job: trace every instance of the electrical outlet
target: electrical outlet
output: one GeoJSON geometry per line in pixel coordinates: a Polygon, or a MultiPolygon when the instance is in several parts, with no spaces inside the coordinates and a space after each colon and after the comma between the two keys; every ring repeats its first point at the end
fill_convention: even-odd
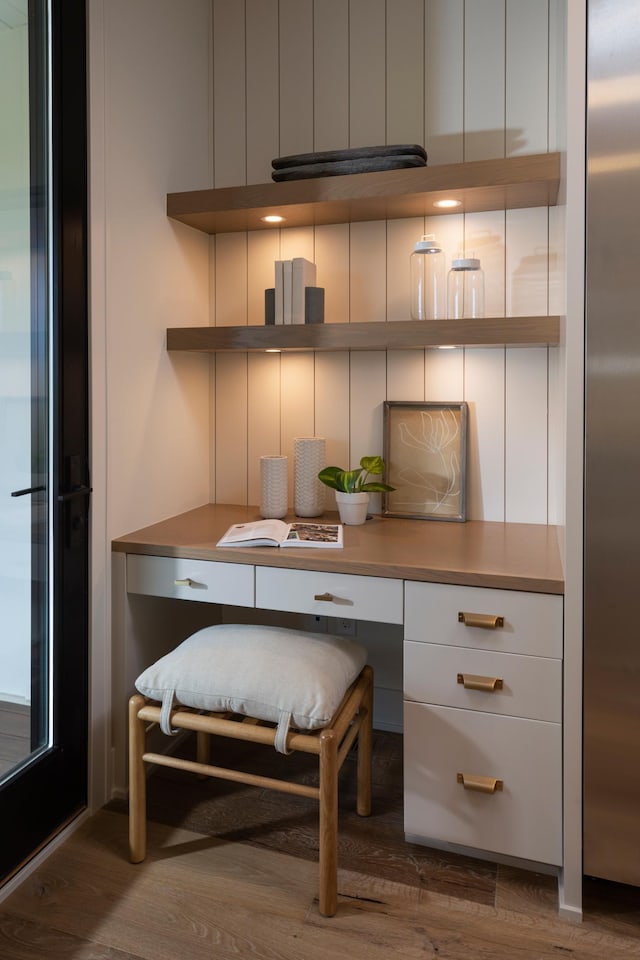
{"type": "Polygon", "coordinates": [[[355,637],[357,634],[357,621],[352,619],[344,618],[335,618],[334,625],[336,634],[342,636],[355,637]]]}

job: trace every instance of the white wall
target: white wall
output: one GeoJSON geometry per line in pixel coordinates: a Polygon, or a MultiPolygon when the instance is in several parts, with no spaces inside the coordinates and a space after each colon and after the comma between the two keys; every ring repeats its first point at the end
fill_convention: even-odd
{"type": "Polygon", "coordinates": [[[111,703],[111,540],[115,537],[194,506],[208,500],[210,412],[208,361],[200,357],[168,355],[165,346],[166,327],[207,323],[209,296],[208,240],[200,234],[166,219],[166,192],[206,187],[210,180],[211,159],[210,78],[211,14],[210,0],[89,0],[90,184],[91,249],[90,268],[92,436],[92,624],[91,700],[93,741],[91,797],[96,806],[108,797],[110,727],[125,703],[111,703]]]}
{"type": "Polygon", "coordinates": [[[26,26],[0,30],[0,470],[0,700],[30,701],[31,635],[31,497],[11,498],[10,491],[31,487],[31,360],[29,137],[28,46],[27,30],[26,26]]]}
{"type": "MultiPolygon", "coordinates": [[[[556,5],[541,0],[331,0],[213,0],[213,182],[216,187],[270,180],[272,157],[302,151],[396,142],[423,142],[432,164],[557,150],[557,78],[556,5]]],[[[330,462],[354,465],[362,455],[382,452],[382,402],[386,399],[467,401],[470,406],[468,516],[472,519],[541,523],[562,521],[560,447],[555,426],[563,420],[556,350],[497,348],[282,355],[218,355],[214,360],[216,417],[210,434],[213,443],[211,498],[219,502],[258,503],[260,455],[291,452],[295,435],[325,435],[330,462]]],[[[225,325],[262,323],[263,288],[273,285],[273,259],[301,255],[317,261],[319,285],[326,287],[326,322],[390,321],[408,318],[408,264],[413,243],[425,232],[437,232],[450,259],[463,247],[481,257],[486,276],[486,315],[539,315],[561,312],[562,235],[555,212],[537,209],[408,220],[337,225],[222,235],[212,238],[212,324],[225,325]]]]}

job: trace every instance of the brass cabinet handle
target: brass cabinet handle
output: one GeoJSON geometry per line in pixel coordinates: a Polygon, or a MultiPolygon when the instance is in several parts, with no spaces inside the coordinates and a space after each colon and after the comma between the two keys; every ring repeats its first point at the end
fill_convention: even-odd
{"type": "Polygon", "coordinates": [[[177,586],[185,586],[190,587],[193,583],[192,579],[187,577],[183,579],[176,579],[173,583],[177,586]]]}
{"type": "Polygon", "coordinates": [[[466,626],[478,627],[488,629],[496,629],[504,626],[504,616],[465,612],[458,612],[458,622],[462,623],[466,626]]]}
{"type": "Polygon", "coordinates": [[[491,794],[503,790],[504,785],[503,780],[496,778],[462,773],[458,772],[456,778],[458,783],[463,785],[464,789],[491,794]]]}
{"type": "Polygon", "coordinates": [[[316,594],[313,598],[317,601],[322,601],[331,602],[334,598],[332,594],[328,592],[321,594],[316,594]]]}
{"type": "Polygon", "coordinates": [[[465,689],[477,690],[487,692],[492,692],[503,689],[503,678],[457,673],[457,683],[463,685],[465,689]]]}

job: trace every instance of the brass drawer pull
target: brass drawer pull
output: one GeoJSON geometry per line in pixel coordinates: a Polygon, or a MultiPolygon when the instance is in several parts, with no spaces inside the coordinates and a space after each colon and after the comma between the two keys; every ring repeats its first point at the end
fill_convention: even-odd
{"type": "Polygon", "coordinates": [[[465,689],[477,690],[487,692],[492,692],[503,689],[503,678],[457,673],[457,683],[463,685],[465,689]]]}
{"type": "Polygon", "coordinates": [[[192,579],[187,577],[183,579],[176,579],[174,582],[175,586],[184,586],[191,587],[193,583],[192,579]]]}
{"type": "Polygon", "coordinates": [[[464,789],[485,793],[492,794],[499,791],[503,791],[504,784],[502,780],[491,777],[480,776],[471,774],[457,773],[457,782],[463,785],[464,789]]]}
{"type": "Polygon", "coordinates": [[[319,601],[323,601],[330,602],[334,600],[333,594],[326,592],[322,594],[317,594],[314,596],[314,600],[319,601]]]}
{"type": "Polygon", "coordinates": [[[488,629],[494,629],[504,627],[504,617],[502,616],[467,612],[458,612],[458,622],[462,623],[466,626],[478,627],[488,629]]]}

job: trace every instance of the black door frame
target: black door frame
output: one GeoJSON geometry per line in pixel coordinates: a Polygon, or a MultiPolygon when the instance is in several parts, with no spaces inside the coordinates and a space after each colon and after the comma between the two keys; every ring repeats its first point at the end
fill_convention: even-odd
{"type": "MultiPolygon", "coordinates": [[[[0,883],[10,877],[87,804],[88,752],[88,630],[89,564],[88,560],[89,462],[88,340],[86,15],[85,0],[51,0],[51,121],[52,181],[48,187],[52,213],[52,271],[50,296],[52,307],[49,330],[53,364],[49,395],[54,425],[51,458],[52,478],[53,571],[53,658],[50,665],[53,687],[53,744],[0,786],[0,818],[3,825],[0,847],[0,883]]],[[[38,248],[32,251],[33,288],[38,310],[46,309],[42,270],[46,269],[46,255],[38,248]]],[[[37,41],[30,51],[30,110],[35,97],[41,98],[43,53],[37,41]]],[[[44,36],[44,0],[29,0],[29,32],[35,37],[44,36]]],[[[46,222],[46,211],[39,197],[32,194],[32,206],[37,208],[36,218],[46,222]]],[[[47,328],[41,316],[34,318],[33,332],[47,328]]],[[[32,138],[32,157],[43,145],[32,138]]],[[[34,677],[35,684],[47,683],[41,672],[34,677]]],[[[41,221],[36,234],[43,241],[41,221]]],[[[33,494],[34,510],[40,495],[33,494]]],[[[37,742],[37,729],[32,728],[32,736],[37,742]]]]}

